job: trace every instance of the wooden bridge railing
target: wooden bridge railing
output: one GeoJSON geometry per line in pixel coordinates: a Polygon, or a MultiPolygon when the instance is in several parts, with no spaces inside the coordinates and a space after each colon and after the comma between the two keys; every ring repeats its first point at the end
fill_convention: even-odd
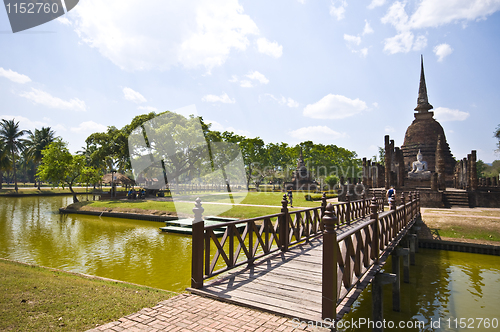
{"type": "Polygon", "coordinates": [[[401,198],[401,205],[396,207],[395,203],[390,206],[390,211],[380,213],[380,201],[374,197],[371,201],[370,208],[371,214],[368,220],[359,222],[353,228],[345,228],[343,232],[337,229],[338,221],[334,206],[329,204],[325,210],[323,221],[325,231],[323,237],[323,252],[322,313],[323,319],[336,319],[336,307],[355,286],[358,282],[373,265],[379,263],[379,259],[389,245],[413,223],[419,213],[419,198],[417,193],[410,193],[408,202],[403,194],[401,198]]]}
{"type": "MultiPolygon", "coordinates": [[[[243,220],[234,221],[212,225],[205,225],[202,216],[203,209],[200,200],[196,199],[196,205],[193,211],[195,215],[192,231],[192,288],[202,288],[204,280],[245,264],[251,265],[258,259],[280,250],[287,251],[290,246],[306,241],[323,233],[324,229],[322,220],[326,205],[326,197],[324,193],[321,206],[295,211],[289,211],[287,197],[283,196],[281,213],[243,220]],[[216,233],[220,229],[224,229],[224,233],[219,240],[216,233]]],[[[338,217],[336,227],[353,222],[366,217],[370,212],[371,199],[365,199],[331,205],[338,217]]],[[[377,209],[378,213],[383,211],[383,201],[378,200],[379,204],[377,209]]]]}

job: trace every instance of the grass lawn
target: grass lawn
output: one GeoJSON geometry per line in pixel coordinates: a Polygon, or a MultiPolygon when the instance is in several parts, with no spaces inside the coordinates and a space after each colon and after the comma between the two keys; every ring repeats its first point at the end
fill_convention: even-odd
{"type": "Polygon", "coordinates": [[[447,238],[478,240],[479,241],[495,241],[500,242],[500,209],[486,208],[476,208],[438,209],[422,208],[422,219],[435,235],[447,238]]]}
{"type": "MultiPolygon", "coordinates": [[[[131,200],[124,199],[120,200],[109,200],[82,202],[71,205],[70,208],[74,208],[86,210],[134,213],[147,213],[159,215],[166,214],[175,213],[175,207],[173,202],[160,200],[131,200]]],[[[249,192],[246,196],[239,204],[261,205],[265,206],[248,206],[236,205],[230,209],[222,213],[220,216],[244,219],[279,213],[281,208],[281,201],[283,197],[283,193],[262,192],[249,192]]],[[[305,207],[316,207],[321,205],[321,201],[306,201],[303,194],[294,193],[294,206],[305,207]]],[[[215,202],[229,202],[227,195],[219,195],[215,194],[211,195],[204,194],[202,197],[202,203],[215,202]]],[[[183,197],[179,197],[180,201],[185,199],[186,203],[178,202],[176,203],[188,211],[194,207],[194,204],[188,201],[194,201],[195,197],[202,195],[191,195],[183,197]]],[[[235,199],[242,198],[243,193],[234,193],[235,199]]],[[[292,211],[298,208],[291,208],[292,211]]]]}
{"type": "Polygon", "coordinates": [[[0,331],[84,331],[133,313],[145,307],[150,307],[177,294],[161,290],[117,282],[89,278],[59,271],[6,261],[0,259],[0,331]]]}

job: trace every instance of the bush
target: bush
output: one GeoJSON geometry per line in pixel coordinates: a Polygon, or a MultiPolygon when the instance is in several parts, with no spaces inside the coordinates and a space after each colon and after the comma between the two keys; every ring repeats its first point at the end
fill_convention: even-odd
{"type": "MultiPolygon", "coordinates": [[[[306,201],[316,201],[321,200],[323,195],[321,194],[307,194],[304,196],[306,201]]],[[[338,197],[338,194],[326,194],[326,198],[328,199],[330,198],[334,198],[338,197]]]]}

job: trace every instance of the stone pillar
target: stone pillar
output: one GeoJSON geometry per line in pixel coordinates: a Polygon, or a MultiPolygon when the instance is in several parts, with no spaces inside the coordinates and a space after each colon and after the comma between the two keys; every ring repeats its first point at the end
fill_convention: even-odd
{"type": "Polygon", "coordinates": [[[467,157],[467,185],[466,189],[469,190],[470,190],[471,186],[471,162],[472,158],[471,154],[468,154],[467,157]]]}
{"type": "Polygon", "coordinates": [[[368,171],[366,175],[367,177],[367,188],[371,187],[372,185],[372,171],[371,160],[367,160],[367,171],[368,171]]]}
{"type": "Polygon", "coordinates": [[[431,178],[431,190],[436,191],[438,190],[438,174],[436,173],[432,173],[431,178]]]}
{"type": "Polygon", "coordinates": [[[476,150],[472,150],[471,153],[471,184],[470,186],[472,191],[476,191],[478,187],[478,179],[476,162],[477,160],[477,154],[476,150]]]}
{"type": "Polygon", "coordinates": [[[404,156],[402,152],[399,147],[396,147],[395,150],[398,167],[398,171],[397,180],[398,178],[397,187],[399,187],[400,188],[404,186],[404,181],[406,174],[406,170],[404,162],[404,156]]]}
{"type": "Polygon", "coordinates": [[[385,322],[383,318],[383,285],[397,282],[396,281],[397,276],[393,274],[383,273],[377,272],[372,282],[372,302],[373,318],[374,324],[373,331],[384,331],[385,322]]]}
{"type": "Polygon", "coordinates": [[[391,161],[391,157],[390,142],[389,135],[385,135],[385,145],[384,143],[385,149],[385,182],[385,188],[387,191],[390,187],[390,183],[391,161]]]}
{"type": "Polygon", "coordinates": [[[438,175],[438,188],[441,190],[446,190],[446,184],[445,165],[445,161],[443,145],[443,141],[441,135],[438,135],[438,138],[436,150],[436,167],[435,171],[438,175]]]}

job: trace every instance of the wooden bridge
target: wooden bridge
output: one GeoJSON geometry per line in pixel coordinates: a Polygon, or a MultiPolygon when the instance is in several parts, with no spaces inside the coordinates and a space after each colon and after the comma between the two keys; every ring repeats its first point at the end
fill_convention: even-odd
{"type": "MultiPolygon", "coordinates": [[[[393,285],[393,306],[396,311],[399,307],[399,255],[405,255],[405,282],[408,277],[410,252],[415,253],[415,236],[407,234],[420,214],[418,193],[409,193],[401,196],[399,206],[392,202],[389,211],[384,211],[383,198],[374,198],[328,205],[324,194],[321,206],[297,211],[289,211],[285,194],[283,198],[281,212],[273,215],[225,223],[226,231],[221,239],[216,236],[213,226],[203,224],[201,202],[197,199],[192,242],[192,281],[190,291],[196,294],[303,320],[314,322],[340,320],[363,290],[378,273],[390,253],[397,259],[393,265],[397,270],[394,275],[385,275],[386,278],[376,278],[378,287],[374,294],[376,299],[381,290],[380,286],[388,276],[393,285]],[[394,250],[405,236],[413,241],[404,241],[412,248],[394,250]],[[246,225],[242,232],[237,229],[242,223],[246,225]]],[[[374,320],[381,318],[381,308],[374,308],[374,320]]]]}

